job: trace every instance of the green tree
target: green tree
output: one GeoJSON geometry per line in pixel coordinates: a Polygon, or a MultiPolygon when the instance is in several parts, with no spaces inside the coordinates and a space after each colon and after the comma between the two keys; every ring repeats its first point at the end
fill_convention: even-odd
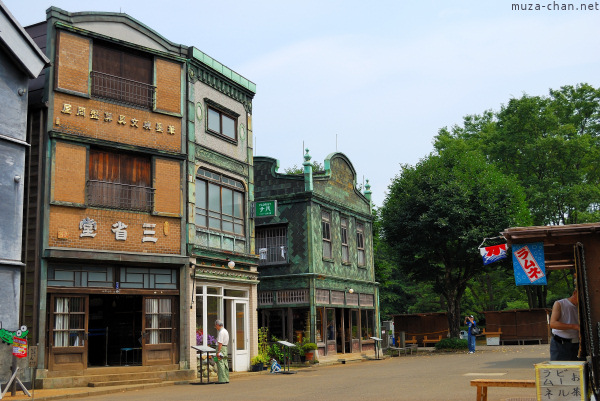
{"type": "Polygon", "coordinates": [[[503,174],[495,167],[489,164],[480,152],[469,150],[460,142],[456,142],[440,153],[430,155],[413,167],[405,165],[398,176],[393,180],[381,211],[383,238],[403,272],[415,281],[433,284],[433,290],[445,298],[451,337],[459,336],[461,300],[471,279],[485,270],[477,247],[482,238],[491,236],[508,227],[516,225],[527,225],[530,221],[523,191],[514,179],[503,174]]]}

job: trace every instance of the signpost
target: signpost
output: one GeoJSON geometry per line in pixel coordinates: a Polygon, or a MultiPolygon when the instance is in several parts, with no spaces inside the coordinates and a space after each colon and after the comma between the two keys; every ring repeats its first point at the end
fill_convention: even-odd
{"type": "Polygon", "coordinates": [[[253,202],[252,207],[252,217],[256,218],[261,217],[273,217],[277,216],[277,200],[272,200],[268,201],[263,201],[253,202]]]}

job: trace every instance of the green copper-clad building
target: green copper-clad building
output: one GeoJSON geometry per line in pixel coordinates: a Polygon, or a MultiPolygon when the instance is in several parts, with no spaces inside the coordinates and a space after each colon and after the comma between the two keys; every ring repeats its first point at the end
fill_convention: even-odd
{"type": "Polygon", "coordinates": [[[295,342],[307,339],[318,344],[319,356],[366,352],[374,349],[373,336],[380,336],[378,288],[374,274],[371,202],[368,181],[363,194],[357,187],[357,174],[350,160],[343,153],[333,153],[324,160],[324,171],[312,171],[308,149],[305,156],[304,174],[278,174],[278,160],[266,157],[256,157],[254,161],[255,181],[255,198],[256,252],[259,256],[259,268],[260,280],[258,296],[259,314],[259,326],[268,327],[272,336],[295,342]],[[273,214],[264,210],[274,206],[273,214]]]}

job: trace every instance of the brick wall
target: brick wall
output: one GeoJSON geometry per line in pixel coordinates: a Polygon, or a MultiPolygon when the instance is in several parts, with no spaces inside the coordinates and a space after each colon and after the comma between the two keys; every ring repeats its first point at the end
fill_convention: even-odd
{"type": "Polygon", "coordinates": [[[87,163],[87,151],[86,147],[62,142],[55,142],[55,155],[53,161],[52,190],[52,200],[55,201],[69,202],[83,204],[85,203],[85,190],[87,163]]]}
{"type": "Polygon", "coordinates": [[[55,92],[54,103],[54,117],[53,126],[54,130],[87,137],[140,146],[177,152],[181,152],[181,118],[152,112],[148,110],[133,108],[122,105],[55,92]],[[167,132],[169,125],[173,127],[172,133],[167,132]],[[122,115],[123,124],[118,122],[122,115]],[[145,122],[149,124],[144,127],[145,122]]]}
{"type": "Polygon", "coordinates": [[[181,64],[162,59],[157,58],[155,62],[156,72],[156,108],[160,110],[175,113],[181,113],[181,76],[182,66],[181,64]]]}
{"type": "Polygon", "coordinates": [[[181,195],[182,191],[181,182],[181,162],[159,158],[155,158],[154,185],[155,190],[154,201],[154,210],[157,212],[169,213],[181,215],[181,195]]]}
{"type": "Polygon", "coordinates": [[[173,254],[180,254],[181,246],[180,241],[181,235],[180,218],[153,216],[147,214],[103,209],[83,209],[51,205],[50,211],[48,247],[58,247],[146,253],[173,254]],[[79,227],[81,221],[88,217],[96,222],[95,237],[81,237],[82,231],[79,227]],[[117,240],[112,225],[120,221],[126,225],[127,236],[126,240],[117,240]],[[157,242],[142,242],[143,236],[156,238],[157,242]],[[156,224],[155,228],[143,228],[144,223],[156,224]],[[152,230],[156,233],[144,235],[144,230],[152,230]]]}
{"type": "Polygon", "coordinates": [[[89,92],[89,86],[90,40],[86,38],[62,31],[58,31],[57,61],[56,64],[56,87],[86,94],[89,92]]]}

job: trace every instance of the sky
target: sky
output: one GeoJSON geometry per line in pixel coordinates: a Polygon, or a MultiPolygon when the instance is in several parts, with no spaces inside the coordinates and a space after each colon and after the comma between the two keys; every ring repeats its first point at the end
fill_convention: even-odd
{"type": "Polygon", "coordinates": [[[105,0],[101,2],[85,0],[2,0],[22,26],[44,21],[46,8],[55,6],[70,12],[91,11],[124,12],[148,26],[172,42],[194,46],[256,84],[257,92],[253,101],[253,127],[256,155],[273,157],[280,161],[280,170],[303,163],[303,148],[308,148],[313,159],[321,163],[332,152],[342,152],[350,159],[356,171],[359,184],[369,180],[375,206],[383,206],[389,185],[404,164],[414,165],[433,151],[433,141],[440,128],[462,123],[464,116],[499,109],[512,98],[520,98],[523,94],[546,96],[549,90],[585,82],[600,87],[600,4],[591,2],[593,10],[581,10],[581,4],[545,0],[538,10],[512,11],[512,1],[435,0],[403,1],[306,0],[302,1],[270,0],[167,1],[105,0]],[[577,9],[568,11],[552,8],[572,4],[577,9]]]}

